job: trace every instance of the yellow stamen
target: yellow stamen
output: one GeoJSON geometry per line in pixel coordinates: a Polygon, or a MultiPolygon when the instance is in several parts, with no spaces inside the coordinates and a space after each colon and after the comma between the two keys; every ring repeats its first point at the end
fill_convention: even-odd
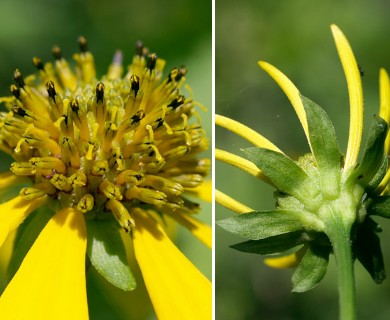
{"type": "Polygon", "coordinates": [[[256,211],[249,207],[228,196],[222,192],[216,189],[215,192],[215,201],[228,209],[233,211],[237,213],[246,213],[256,211]]]}
{"type": "Polygon", "coordinates": [[[352,50],[345,36],[337,26],[333,24],[331,28],[338,52],[344,71],[348,87],[350,106],[350,123],[348,143],[344,168],[346,169],[355,165],[356,164],[361,144],[363,125],[363,94],[360,71],[352,50]]]}
{"type": "Polygon", "coordinates": [[[219,115],[215,115],[215,123],[220,126],[242,137],[250,142],[256,146],[261,148],[265,148],[282,153],[284,153],[271,142],[258,133],[254,130],[236,121],[226,117],[219,115]]]}
{"type": "Polygon", "coordinates": [[[111,211],[121,227],[128,233],[132,231],[135,227],[135,222],[134,220],[128,211],[122,203],[114,199],[110,199],[107,203],[106,207],[111,211]]]}

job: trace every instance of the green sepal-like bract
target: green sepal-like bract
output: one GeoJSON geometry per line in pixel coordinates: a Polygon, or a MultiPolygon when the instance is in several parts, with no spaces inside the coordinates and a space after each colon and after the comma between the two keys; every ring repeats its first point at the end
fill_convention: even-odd
{"type": "Polygon", "coordinates": [[[374,190],[383,178],[386,171],[382,168],[387,167],[387,163],[384,152],[384,143],[386,138],[388,127],[386,122],[381,118],[375,115],[373,123],[370,128],[366,145],[363,154],[362,160],[356,171],[350,176],[356,179],[358,183],[369,191],[374,190]],[[381,173],[378,177],[378,172],[381,173]]]}
{"type": "Polygon", "coordinates": [[[261,169],[264,175],[270,179],[277,189],[285,193],[290,194],[302,202],[309,203],[315,202],[315,201],[319,194],[319,190],[317,185],[313,183],[307,173],[291,159],[281,153],[267,149],[254,147],[252,148],[248,148],[243,150],[246,154],[248,159],[254,163],[257,167],[261,169]]]}
{"type": "Polygon", "coordinates": [[[339,194],[340,180],[340,152],[334,127],[326,112],[319,106],[309,99],[301,95],[301,99],[304,106],[307,118],[310,144],[316,163],[316,166],[321,178],[321,189],[325,196],[329,198],[335,198],[339,194]]]}
{"type": "Polygon", "coordinates": [[[311,244],[307,249],[306,252],[302,258],[292,277],[293,292],[304,292],[309,290],[315,287],[323,278],[326,273],[329,259],[329,255],[331,251],[331,246],[320,246],[311,244]]]}
{"type": "Polygon", "coordinates": [[[313,231],[321,231],[323,227],[323,223],[313,214],[305,211],[281,210],[275,210],[273,211],[267,211],[255,212],[239,215],[218,221],[217,224],[229,232],[239,235],[246,239],[255,240],[264,239],[271,237],[298,231],[312,230],[313,231]]]}
{"type": "Polygon", "coordinates": [[[96,219],[87,221],[87,234],[88,238],[87,247],[87,253],[93,266],[107,281],[119,288],[126,291],[130,291],[136,288],[136,282],[129,265],[124,244],[121,238],[119,227],[111,216],[106,219],[96,219]]]}

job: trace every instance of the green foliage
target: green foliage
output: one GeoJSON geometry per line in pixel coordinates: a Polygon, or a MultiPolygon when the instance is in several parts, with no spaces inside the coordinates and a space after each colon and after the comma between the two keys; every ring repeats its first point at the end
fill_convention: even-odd
{"type": "Polygon", "coordinates": [[[112,217],[105,219],[96,219],[87,221],[87,234],[88,238],[87,245],[87,253],[93,266],[107,281],[119,288],[126,291],[130,291],[136,288],[136,282],[129,266],[124,245],[119,232],[119,227],[112,217]]]}
{"type": "Polygon", "coordinates": [[[310,245],[307,249],[300,263],[296,269],[292,277],[293,292],[304,292],[309,290],[315,287],[323,278],[327,270],[328,263],[329,259],[329,255],[331,251],[331,247],[322,246],[310,245]]]}

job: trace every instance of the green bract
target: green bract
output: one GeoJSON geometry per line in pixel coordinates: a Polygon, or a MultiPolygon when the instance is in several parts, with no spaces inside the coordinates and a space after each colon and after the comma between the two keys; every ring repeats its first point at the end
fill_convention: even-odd
{"type": "Polygon", "coordinates": [[[300,96],[306,112],[310,144],[312,153],[303,156],[298,161],[294,161],[282,153],[262,148],[251,148],[243,150],[249,160],[255,164],[277,189],[275,193],[277,208],[272,211],[258,211],[235,216],[219,221],[218,225],[230,232],[241,236],[249,241],[237,244],[231,247],[240,251],[261,254],[277,254],[304,244],[303,253],[300,257],[300,262],[292,278],[293,292],[302,292],[313,288],[321,281],[326,272],[329,255],[342,239],[353,242],[352,256],[360,261],[370,274],[375,282],[380,283],[386,278],[378,235],[378,226],[369,215],[390,216],[390,198],[378,195],[375,190],[383,178],[387,168],[387,158],[384,153],[384,145],[387,133],[387,123],[381,118],[376,116],[371,127],[361,162],[357,167],[347,170],[343,168],[343,156],[340,152],[333,125],[325,111],[310,99],[300,96]]]}

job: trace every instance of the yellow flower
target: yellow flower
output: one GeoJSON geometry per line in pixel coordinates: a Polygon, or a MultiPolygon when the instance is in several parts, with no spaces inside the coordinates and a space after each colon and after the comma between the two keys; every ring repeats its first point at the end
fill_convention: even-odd
{"type": "MultiPolygon", "coordinates": [[[[116,53],[107,73],[98,80],[96,74],[93,55],[88,51],[86,38],[79,37],[80,52],[73,56],[77,64],[75,72],[63,57],[59,47],[53,47],[54,63],[43,64],[39,58],[32,59],[39,73],[24,78],[18,69],[14,74],[15,83],[9,88],[13,96],[0,98],[9,112],[0,112],[0,148],[14,159],[9,172],[0,174],[0,190],[24,184],[19,194],[0,205],[0,246],[23,222],[41,214],[42,210],[33,211],[43,206],[54,213],[46,224],[25,256],[19,268],[0,298],[0,319],[88,319],[85,267],[86,253],[93,266],[110,282],[125,290],[135,289],[135,283],[128,265],[106,248],[117,248],[121,228],[132,238],[137,261],[157,315],[161,319],[211,319],[211,283],[175,246],[164,231],[164,217],[169,216],[185,227],[204,243],[211,248],[211,228],[192,217],[199,207],[185,196],[191,189],[204,196],[203,179],[209,171],[210,160],[197,157],[208,145],[196,111],[194,99],[183,96],[180,91],[185,82],[186,68],[173,68],[165,79],[161,77],[165,62],[140,44],[136,44],[136,54],[125,72],[123,68],[121,51],[116,53]],[[117,221],[113,228],[111,221],[117,221]]],[[[34,224],[32,220],[24,222],[27,230],[34,224]]]]}

